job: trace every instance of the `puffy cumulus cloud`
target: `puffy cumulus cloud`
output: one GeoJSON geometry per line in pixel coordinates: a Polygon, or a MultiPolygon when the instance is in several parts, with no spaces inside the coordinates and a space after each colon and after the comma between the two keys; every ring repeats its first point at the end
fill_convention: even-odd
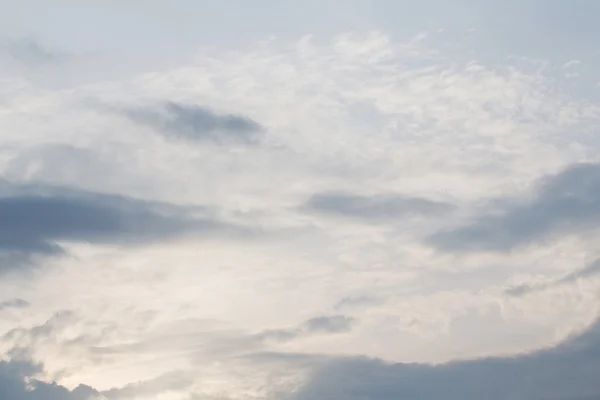
{"type": "MultiPolygon", "coordinates": [[[[445,34],[431,32],[404,40],[376,32],[364,35],[346,34],[324,42],[308,37],[292,44],[274,40],[233,51],[206,48],[177,68],[60,89],[9,79],[0,104],[0,172],[6,180],[0,198],[0,243],[7,254],[69,254],[65,257],[40,257],[42,267],[23,274],[3,274],[0,280],[0,352],[7,361],[16,347],[42,368],[30,380],[54,382],[64,396],[83,383],[109,399],[259,399],[312,398],[434,396],[444,389],[451,395],[476,396],[499,386],[499,377],[521,376],[541,353],[516,359],[496,358],[553,346],[597,317],[598,283],[590,266],[598,256],[594,233],[598,106],[572,90],[561,66],[515,57],[493,64],[476,60],[465,48],[437,46],[445,34]],[[549,287],[516,297],[509,290],[520,285],[536,288],[549,282],[549,287]],[[451,384],[472,379],[482,385],[470,392],[451,384]],[[528,194],[517,195],[544,176],[550,176],[528,194]],[[490,361],[450,362],[496,356],[490,361]],[[497,376],[484,386],[484,372],[497,376]],[[356,360],[356,355],[377,358],[383,361],[356,360]],[[470,239],[471,249],[452,238],[470,239]],[[15,298],[30,304],[20,308],[15,298]]],[[[547,364],[567,364],[573,359],[552,355],[547,364]]],[[[523,397],[529,393],[531,386],[521,385],[523,397]]]]}

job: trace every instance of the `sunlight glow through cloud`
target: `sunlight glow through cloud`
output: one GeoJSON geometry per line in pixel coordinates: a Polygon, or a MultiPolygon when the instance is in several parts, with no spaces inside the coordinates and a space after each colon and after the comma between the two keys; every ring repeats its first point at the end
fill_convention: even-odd
{"type": "MultiPolygon", "coordinates": [[[[589,21],[581,14],[581,28],[557,22],[554,32],[545,24],[559,19],[555,2],[526,1],[519,15],[514,2],[486,7],[456,0],[454,11],[441,1],[428,1],[432,14],[409,2],[307,1],[305,8],[290,1],[257,1],[269,9],[263,15],[239,0],[199,3],[182,0],[171,3],[149,2],[139,15],[122,3],[93,1],[98,15],[78,7],[49,10],[49,25],[34,27],[21,5],[2,5],[0,37],[0,398],[8,400],[135,400],[243,400],[540,399],[585,400],[600,397],[600,385],[591,372],[600,369],[598,324],[600,172],[600,100],[594,90],[599,62],[586,51],[589,21]],[[546,43],[561,36],[578,43],[579,55],[558,42],[550,51],[546,43]],[[536,50],[521,44],[528,29],[535,30],[536,50]],[[82,25],[115,24],[103,36],[82,25]],[[227,32],[209,23],[212,18],[226,21],[227,32]],[[501,18],[513,18],[514,30],[501,24],[501,18]],[[385,12],[398,14],[397,29],[385,12]],[[511,37],[515,45],[499,39],[498,32],[511,37]],[[200,15],[196,26],[187,14],[200,15]]],[[[585,2],[574,2],[573,10],[597,7],[585,2]]]]}

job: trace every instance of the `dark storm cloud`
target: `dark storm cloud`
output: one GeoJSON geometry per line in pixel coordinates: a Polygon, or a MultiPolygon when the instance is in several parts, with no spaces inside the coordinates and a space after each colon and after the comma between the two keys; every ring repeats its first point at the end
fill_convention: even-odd
{"type": "Polygon", "coordinates": [[[429,238],[429,243],[438,249],[445,251],[507,251],[517,247],[556,237],[562,234],[576,233],[581,234],[600,228],[600,164],[576,164],[558,173],[541,180],[532,198],[500,199],[496,203],[505,204],[493,213],[477,215],[472,222],[463,226],[439,232],[429,238]]]}
{"type": "Polygon", "coordinates": [[[600,381],[597,376],[600,369],[600,324],[596,324],[585,333],[554,348],[527,355],[516,356],[511,358],[491,358],[450,363],[436,366],[421,364],[388,364],[381,361],[366,358],[340,359],[316,370],[312,377],[304,387],[285,399],[290,400],[396,400],[400,399],[423,400],[508,400],[590,400],[600,398],[600,381]]]}
{"type": "Polygon", "coordinates": [[[154,203],[122,196],[108,195],[62,188],[26,186],[11,185],[4,183],[0,187],[0,271],[18,265],[34,256],[43,256],[61,254],[63,250],[58,241],[86,242],[104,244],[133,245],[160,241],[186,234],[196,234],[213,235],[242,233],[243,229],[235,227],[225,222],[208,212],[204,212],[198,217],[196,210],[166,204],[154,203]]]}
{"type": "Polygon", "coordinates": [[[449,204],[430,200],[418,197],[411,197],[391,194],[381,195],[365,196],[344,192],[325,192],[312,195],[300,208],[305,211],[336,216],[348,217],[371,221],[378,221],[413,215],[440,215],[452,210],[453,206],[449,204]]]}
{"type": "Polygon", "coordinates": [[[232,142],[248,144],[256,143],[263,128],[259,123],[245,116],[233,114],[219,114],[207,108],[191,104],[186,104],[174,102],[168,102],[160,107],[143,107],[132,109],[124,109],[122,113],[138,124],[150,126],[166,136],[174,137],[191,141],[212,141],[218,143],[232,142]]]}

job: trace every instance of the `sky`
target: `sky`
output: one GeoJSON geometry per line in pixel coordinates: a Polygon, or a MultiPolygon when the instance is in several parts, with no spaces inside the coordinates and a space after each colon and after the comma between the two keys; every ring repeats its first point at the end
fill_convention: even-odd
{"type": "Polygon", "coordinates": [[[302,0],[170,0],[52,0],[0,1],[0,400],[590,400],[600,398],[600,165],[600,51],[598,47],[600,4],[593,0],[450,0],[302,0]]]}

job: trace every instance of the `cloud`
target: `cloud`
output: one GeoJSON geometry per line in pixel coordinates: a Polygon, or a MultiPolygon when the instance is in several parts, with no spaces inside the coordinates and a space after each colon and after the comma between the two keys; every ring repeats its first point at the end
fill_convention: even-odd
{"type": "Polygon", "coordinates": [[[42,366],[23,361],[0,361],[0,397],[4,400],[92,400],[101,399],[99,392],[88,386],[84,385],[80,385],[71,391],[64,387],[55,383],[48,383],[35,379],[28,379],[42,371],[42,366]]]}
{"type": "Polygon", "coordinates": [[[153,396],[170,391],[180,391],[190,387],[193,381],[182,372],[177,371],[162,375],[150,380],[132,383],[120,388],[113,388],[102,392],[82,383],[72,390],[53,382],[48,383],[34,377],[43,371],[43,366],[26,361],[18,360],[9,361],[0,361],[0,399],[5,400],[117,400],[153,396]]]}
{"type": "Polygon", "coordinates": [[[36,66],[57,62],[66,58],[66,54],[51,50],[46,47],[36,40],[29,38],[22,38],[22,39],[10,41],[6,47],[8,54],[14,59],[22,64],[36,66]]]}
{"type": "Polygon", "coordinates": [[[532,284],[526,284],[520,285],[507,289],[507,293],[516,297],[525,295],[530,293],[544,290],[550,288],[573,283],[584,278],[591,278],[599,274],[600,274],[600,260],[595,261],[584,268],[570,273],[558,279],[546,283],[532,284]]]}
{"type": "Polygon", "coordinates": [[[381,296],[371,295],[361,295],[359,296],[347,296],[340,300],[334,307],[334,309],[338,310],[351,309],[358,309],[379,306],[385,303],[385,298],[381,296]]]}
{"type": "MultiPolygon", "coordinates": [[[[547,262],[564,262],[552,246],[534,254],[527,249],[513,257],[470,253],[460,261],[423,247],[420,240],[430,227],[461,216],[440,211],[427,201],[450,198],[464,205],[514,192],[533,176],[597,152],[594,138],[585,132],[596,127],[586,116],[596,112],[584,102],[570,97],[537,65],[492,65],[455,49],[435,57],[420,45],[436,39],[432,31],[422,42],[405,44],[385,35],[345,35],[330,44],[307,40],[289,45],[271,42],[247,51],[201,50],[193,64],[173,70],[55,91],[31,87],[3,104],[2,117],[6,146],[0,146],[0,168],[14,179],[32,179],[119,194],[117,201],[60,191],[44,194],[45,198],[67,198],[128,214],[132,208],[187,223],[198,215],[187,208],[147,202],[147,198],[166,202],[219,205],[219,210],[263,226],[290,227],[301,234],[281,235],[251,247],[242,242],[192,243],[181,241],[163,246],[161,242],[178,236],[152,226],[153,237],[139,247],[95,245],[130,243],[139,232],[127,225],[111,234],[64,234],[32,235],[76,255],[51,263],[60,266],[27,276],[0,280],[0,291],[8,298],[25,298],[33,305],[20,315],[0,319],[1,333],[40,326],[57,310],[73,310],[80,318],[54,328],[52,335],[32,337],[32,357],[45,363],[46,373],[70,389],[80,381],[97,388],[123,387],[190,366],[198,386],[189,391],[246,399],[261,397],[246,387],[266,387],[261,374],[269,372],[261,363],[238,369],[237,356],[257,352],[289,351],[304,357],[309,354],[378,356],[390,361],[436,361],[538,348],[585,319],[598,300],[590,292],[559,297],[549,292],[538,303],[532,298],[507,299],[497,288],[547,262]],[[198,140],[223,143],[261,134],[206,127],[185,114],[192,104],[209,105],[216,110],[247,112],[269,129],[268,136],[282,146],[255,146],[252,151],[230,152],[227,146],[191,146],[198,140]],[[377,223],[433,215],[389,230],[362,224],[350,227],[331,216],[377,223]],[[226,328],[201,325],[187,332],[174,321],[213,318],[222,320],[226,328]],[[86,97],[99,99],[106,104],[142,105],[103,112],[81,103],[86,97]],[[360,322],[359,330],[345,319],[306,321],[307,317],[341,313],[360,322]],[[314,193],[310,228],[297,208],[314,193]],[[162,135],[184,139],[183,145],[165,145],[162,135]],[[189,99],[169,108],[159,99],[189,99]],[[92,246],[71,245],[62,241],[90,241],[92,246]],[[273,339],[256,338],[272,327],[273,339]],[[143,111],[133,123],[127,111],[143,111]]],[[[44,193],[18,191],[2,197],[40,197],[44,193]]],[[[197,213],[217,222],[227,222],[209,211],[197,213]]],[[[572,247],[565,252],[590,250],[572,247]]],[[[501,204],[502,211],[515,205],[501,204]]]]}
{"type": "Polygon", "coordinates": [[[0,311],[5,310],[3,309],[20,308],[25,308],[29,306],[30,305],[27,301],[20,299],[10,299],[12,300],[8,300],[0,302],[0,311]]]}
{"type": "Polygon", "coordinates": [[[532,400],[591,400],[600,397],[600,382],[596,379],[600,364],[600,323],[596,323],[584,333],[557,346],[530,354],[504,358],[489,358],[452,362],[440,365],[414,364],[390,364],[375,359],[361,358],[342,358],[315,370],[311,379],[295,393],[284,398],[296,400],[318,399],[327,400],[368,400],[417,399],[428,400],[439,399],[456,400],[499,399],[532,400]]]}
{"type": "Polygon", "coordinates": [[[169,391],[181,391],[186,389],[193,385],[194,381],[182,371],[176,371],[164,374],[153,379],[129,384],[121,388],[114,388],[102,392],[102,395],[109,400],[115,400],[123,398],[128,398],[151,397],[169,391]]]}
{"type": "Polygon", "coordinates": [[[247,144],[255,143],[259,138],[258,134],[263,130],[261,125],[248,117],[232,114],[219,114],[207,108],[191,104],[186,104],[175,102],[167,102],[161,107],[153,107],[126,109],[121,112],[137,124],[149,126],[168,137],[173,137],[190,141],[209,141],[221,144],[228,142],[247,144]]]}
{"type": "Polygon", "coordinates": [[[5,261],[0,266],[0,271],[10,269],[13,264],[24,261],[35,255],[53,255],[62,254],[64,250],[58,242],[87,242],[101,244],[134,245],[155,242],[174,238],[186,234],[200,234],[211,235],[235,233],[236,228],[208,213],[197,217],[192,210],[167,204],[153,203],[122,196],[103,194],[49,186],[21,185],[8,184],[3,187],[4,192],[0,199],[0,254],[5,261]]]}
{"type": "Polygon", "coordinates": [[[18,348],[25,357],[30,355],[26,352],[31,349],[33,343],[53,338],[60,330],[74,323],[75,319],[73,313],[68,311],[55,312],[52,317],[43,323],[29,328],[15,328],[1,336],[4,343],[14,343],[13,350],[18,348]]]}
{"type": "Polygon", "coordinates": [[[264,340],[271,340],[283,342],[314,335],[325,334],[335,334],[349,332],[357,321],[351,317],[340,315],[333,316],[324,316],[312,318],[306,321],[297,328],[269,330],[258,335],[258,337],[264,340]]]}
{"type": "Polygon", "coordinates": [[[541,179],[532,199],[522,198],[497,199],[496,204],[500,204],[499,209],[493,213],[476,215],[473,222],[463,226],[439,232],[429,237],[429,243],[440,250],[449,251],[505,251],[567,234],[580,234],[596,230],[600,221],[600,164],[585,163],[572,165],[560,172],[541,179]]]}
{"type": "Polygon", "coordinates": [[[313,333],[335,333],[346,332],[350,330],[355,321],[353,318],[341,315],[334,316],[327,316],[317,317],[310,319],[304,323],[304,326],[308,332],[313,333]]]}
{"type": "Polygon", "coordinates": [[[418,197],[389,194],[366,196],[343,192],[331,192],[316,193],[299,208],[306,211],[333,216],[339,216],[370,221],[388,221],[395,218],[414,216],[430,216],[441,215],[452,210],[453,206],[449,204],[418,197]]]}

